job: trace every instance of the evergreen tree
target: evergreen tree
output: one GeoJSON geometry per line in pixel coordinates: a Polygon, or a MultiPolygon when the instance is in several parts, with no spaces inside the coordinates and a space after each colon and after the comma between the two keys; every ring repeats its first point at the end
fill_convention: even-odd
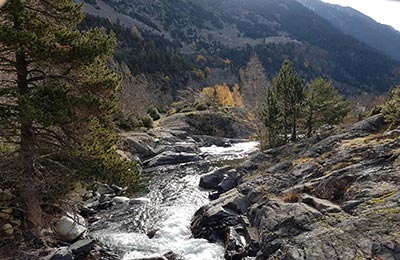
{"type": "Polygon", "coordinates": [[[119,77],[110,70],[106,64],[112,56],[116,43],[114,36],[104,34],[99,28],[80,32],[77,27],[84,17],[81,5],[77,5],[73,0],[9,0],[0,12],[0,49],[1,97],[0,101],[1,141],[14,144],[14,148],[2,162],[2,183],[13,187],[17,190],[27,212],[27,217],[35,227],[43,226],[41,203],[62,194],[75,179],[77,175],[86,178],[111,178],[116,181],[125,181],[136,182],[137,172],[133,164],[120,159],[114,148],[117,138],[111,119],[111,115],[115,108],[115,92],[119,84],[119,77]]]}
{"type": "Polygon", "coordinates": [[[349,111],[347,102],[345,101],[344,97],[340,96],[337,90],[332,86],[332,82],[319,77],[310,82],[306,91],[306,102],[305,111],[306,115],[305,122],[307,130],[307,136],[311,137],[315,129],[324,125],[333,125],[341,122],[345,118],[349,111]]]}
{"type": "Polygon", "coordinates": [[[393,87],[389,92],[387,96],[384,104],[382,108],[382,112],[384,115],[386,120],[394,126],[396,126],[400,124],[400,86],[396,86],[398,87],[393,87]]]}
{"type": "Polygon", "coordinates": [[[265,132],[265,136],[261,138],[262,147],[275,147],[283,144],[285,140],[282,140],[281,131],[281,111],[279,110],[278,103],[275,91],[271,90],[267,92],[265,104],[263,112],[264,120],[265,132]]]}
{"type": "Polygon", "coordinates": [[[289,135],[291,135],[291,141],[296,141],[297,137],[299,118],[300,117],[304,99],[304,88],[302,84],[301,80],[297,74],[292,68],[289,61],[285,60],[279,73],[275,80],[276,93],[279,107],[282,113],[283,126],[285,139],[287,140],[289,135]]]}

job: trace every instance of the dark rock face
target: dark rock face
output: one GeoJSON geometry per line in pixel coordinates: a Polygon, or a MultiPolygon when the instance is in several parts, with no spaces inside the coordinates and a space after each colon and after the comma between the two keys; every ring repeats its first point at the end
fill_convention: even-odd
{"type": "MultiPolygon", "coordinates": [[[[314,260],[348,259],[399,259],[400,207],[400,132],[374,133],[383,126],[382,117],[378,115],[359,123],[344,133],[319,139],[313,138],[297,144],[291,144],[263,152],[254,156],[236,170],[238,178],[235,186],[228,191],[219,194],[219,198],[199,210],[193,219],[191,228],[195,237],[207,238],[211,241],[220,240],[226,244],[226,259],[250,259],[254,257],[258,260],[293,259],[314,260]]],[[[207,186],[216,190],[223,177],[218,174],[218,178],[207,176],[207,186]]]]}

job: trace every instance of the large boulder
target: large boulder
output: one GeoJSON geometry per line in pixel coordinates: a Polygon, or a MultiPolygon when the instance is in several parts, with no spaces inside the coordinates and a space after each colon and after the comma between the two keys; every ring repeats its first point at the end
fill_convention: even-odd
{"type": "Polygon", "coordinates": [[[221,183],[225,176],[228,172],[233,170],[233,168],[231,167],[223,167],[225,168],[218,169],[202,176],[201,175],[199,186],[204,189],[217,189],[218,185],[221,183]]]}
{"type": "Polygon", "coordinates": [[[68,213],[68,214],[60,218],[56,223],[54,227],[54,232],[57,238],[63,241],[67,242],[71,242],[76,240],[84,235],[87,231],[86,223],[84,218],[81,215],[77,214],[68,213]]]}
{"type": "Polygon", "coordinates": [[[160,152],[159,147],[157,149],[157,145],[153,137],[145,133],[135,133],[131,134],[123,140],[123,144],[124,150],[126,150],[131,153],[136,155],[142,160],[147,159],[154,156],[158,153],[160,152]]]}
{"type": "Polygon", "coordinates": [[[382,126],[385,122],[385,119],[383,115],[381,114],[377,114],[379,115],[375,115],[357,123],[350,129],[350,132],[357,132],[372,133],[378,131],[382,126]]]}
{"type": "Polygon", "coordinates": [[[238,174],[236,170],[231,168],[232,167],[225,167],[220,169],[219,169],[212,172],[208,174],[204,175],[200,178],[200,182],[199,186],[202,188],[207,189],[212,189],[216,190],[220,193],[222,193],[230,190],[236,186],[237,182],[238,174]]]}
{"type": "Polygon", "coordinates": [[[82,258],[87,256],[94,247],[95,247],[96,243],[93,239],[83,239],[85,240],[80,240],[76,242],[69,247],[69,251],[75,256],[80,257],[82,258]]]}

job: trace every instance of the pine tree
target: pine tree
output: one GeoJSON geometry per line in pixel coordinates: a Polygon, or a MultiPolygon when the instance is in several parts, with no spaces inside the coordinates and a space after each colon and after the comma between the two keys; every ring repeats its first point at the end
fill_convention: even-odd
{"type": "Polygon", "coordinates": [[[8,154],[8,160],[2,160],[2,182],[17,189],[27,212],[27,217],[35,227],[43,226],[41,204],[44,200],[61,195],[78,175],[85,178],[98,178],[111,176],[115,180],[124,181],[128,179],[134,183],[137,178],[137,172],[133,164],[122,160],[117,155],[114,147],[117,139],[111,116],[116,106],[115,93],[120,81],[118,76],[107,67],[107,63],[112,56],[116,43],[114,35],[105,35],[99,28],[80,32],[77,28],[84,17],[81,5],[77,5],[73,0],[11,0],[1,9],[0,46],[1,99],[0,100],[1,142],[13,143],[15,149],[8,154]]]}
{"type": "Polygon", "coordinates": [[[279,103],[278,105],[282,113],[283,126],[285,138],[287,140],[289,135],[291,135],[291,141],[296,141],[298,128],[299,118],[300,117],[304,99],[304,88],[302,84],[301,80],[297,74],[292,68],[289,61],[287,59],[283,64],[281,69],[275,81],[277,99],[279,103]]]}
{"type": "Polygon", "coordinates": [[[315,129],[324,125],[333,125],[341,122],[345,118],[349,111],[347,102],[345,100],[332,85],[331,81],[324,80],[323,78],[319,77],[310,82],[306,91],[306,106],[305,106],[307,135],[309,137],[311,137],[315,129]]]}
{"type": "Polygon", "coordinates": [[[279,110],[277,96],[276,98],[276,93],[274,90],[270,90],[267,92],[265,104],[263,112],[264,120],[265,132],[265,136],[262,136],[261,140],[262,144],[262,147],[270,147],[268,148],[275,147],[281,145],[284,141],[282,140],[281,131],[281,111],[279,110]]]}

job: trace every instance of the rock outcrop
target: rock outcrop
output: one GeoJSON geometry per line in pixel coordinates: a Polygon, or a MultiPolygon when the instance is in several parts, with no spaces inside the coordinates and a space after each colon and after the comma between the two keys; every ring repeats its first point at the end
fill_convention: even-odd
{"type": "MultiPolygon", "coordinates": [[[[288,259],[319,260],[344,259],[375,259],[396,260],[400,259],[400,130],[384,131],[383,116],[377,115],[357,124],[347,131],[332,136],[314,138],[265,151],[254,156],[237,169],[236,185],[228,191],[220,194],[218,198],[199,210],[193,219],[191,228],[194,236],[212,241],[223,241],[226,246],[226,259],[254,259],[263,260],[288,259]]],[[[220,176],[204,176],[202,186],[218,190],[218,184],[226,173],[222,172],[220,176]],[[216,182],[209,183],[211,178],[216,182]]]]}

